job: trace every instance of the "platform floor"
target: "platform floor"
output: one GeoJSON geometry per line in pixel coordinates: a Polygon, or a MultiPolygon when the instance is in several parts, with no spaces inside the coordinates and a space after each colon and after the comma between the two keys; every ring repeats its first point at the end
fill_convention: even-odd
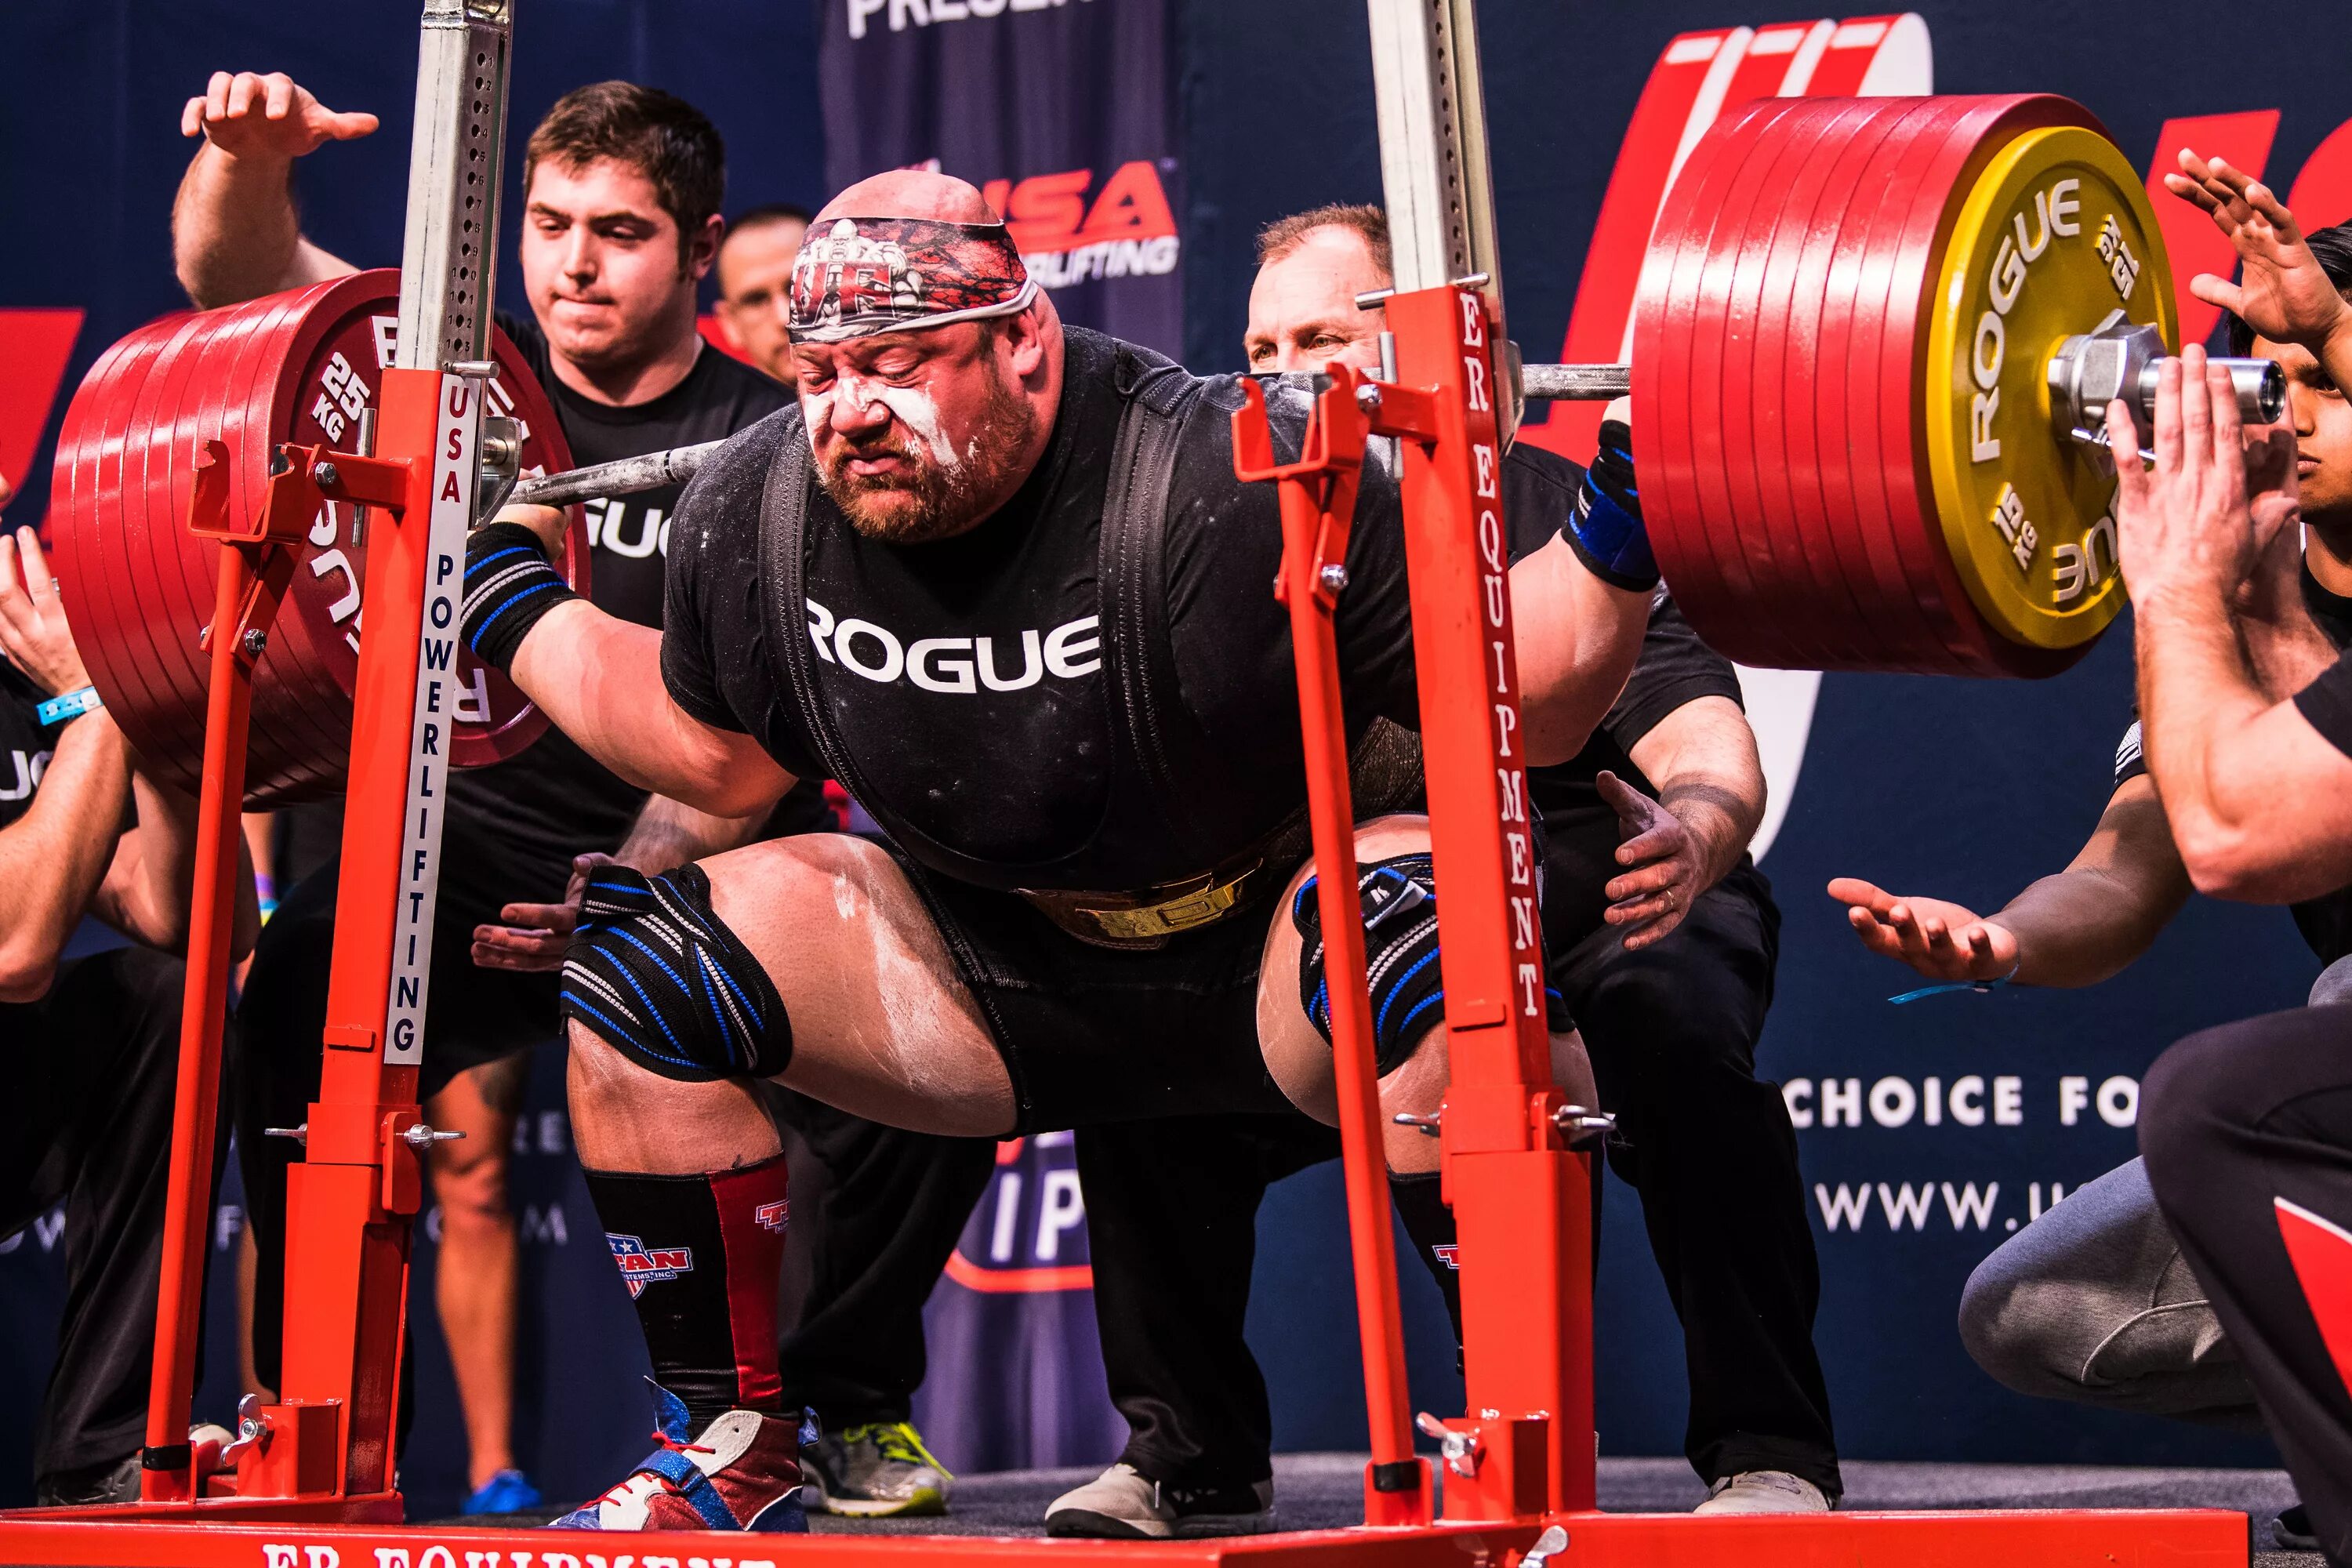
{"type": "MultiPolygon", "coordinates": [[[[2319,1568],[2319,1554],[2277,1552],[2272,1537],[2272,1519],[2294,1498],[2290,1479],[2279,1470],[1848,1462],[1844,1467],[1847,1508],[1876,1510],[2010,1508],[2220,1507],[2250,1514],[2257,1568],[2319,1568]]],[[[817,1516],[811,1524],[818,1532],[1042,1535],[1044,1510],[1055,1496],[1092,1477],[1094,1470],[1072,1469],[1005,1472],[963,1477],[955,1484],[954,1512],[945,1519],[865,1521],[817,1516]]],[[[1362,1455],[1306,1454],[1276,1457],[1276,1503],[1282,1529],[1329,1528],[1360,1521],[1362,1455]]],[[[1685,1463],[1677,1459],[1602,1459],[1600,1478],[1601,1505],[1611,1511],[1682,1511],[1693,1507],[1705,1493],[1685,1463]]],[[[509,1516],[514,1523],[540,1523],[548,1514],[509,1516]]]]}

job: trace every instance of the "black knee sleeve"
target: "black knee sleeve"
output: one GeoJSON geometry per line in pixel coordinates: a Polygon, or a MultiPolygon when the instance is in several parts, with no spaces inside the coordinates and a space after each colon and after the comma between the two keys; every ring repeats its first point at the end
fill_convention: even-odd
{"type": "Polygon", "coordinates": [[[698,867],[688,865],[651,879],[626,867],[601,866],[585,891],[581,921],[566,952],[561,993],[562,1011],[659,1076],[687,1081],[708,1081],[740,1076],[773,1077],[789,1063],[793,1044],[784,1004],[762,966],[713,912],[709,878],[698,867]]]}

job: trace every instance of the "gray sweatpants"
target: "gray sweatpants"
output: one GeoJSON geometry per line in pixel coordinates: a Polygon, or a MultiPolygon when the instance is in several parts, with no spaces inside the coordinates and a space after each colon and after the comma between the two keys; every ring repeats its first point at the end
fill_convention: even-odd
{"type": "Polygon", "coordinates": [[[2070,1194],[1985,1259],[1971,1275],[1961,1299],[1958,1327],[1969,1353],[1997,1381],[2021,1393],[2254,1431],[2263,1429],[2252,1388],[2210,1305],[2157,1207],[2142,1162],[2137,1158],[2070,1194]]]}
{"type": "MultiPolygon", "coordinates": [[[[1973,1273],[1961,1297],[1958,1327],[1969,1353],[1995,1379],[2018,1392],[2252,1431],[2263,1430],[2252,1387],[2210,1306],[2158,1209],[2142,1162],[2137,1158],[2071,1194],[1987,1258],[1973,1273]]],[[[2312,989],[2311,1005],[2352,1001],[2352,957],[2330,965],[2312,989]]]]}

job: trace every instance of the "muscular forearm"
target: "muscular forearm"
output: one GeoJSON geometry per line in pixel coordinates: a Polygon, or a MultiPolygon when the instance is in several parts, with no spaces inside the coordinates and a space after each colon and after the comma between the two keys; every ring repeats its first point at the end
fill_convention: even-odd
{"type": "Polygon", "coordinates": [[[2103,870],[2076,867],[2034,881],[1988,920],[2010,931],[2017,939],[2017,983],[2047,987],[2080,987],[2097,984],[2120,972],[2147,949],[2179,904],[2154,910],[2103,870]]]}
{"type": "Polygon", "coordinates": [[[742,817],[780,796],[793,780],[748,737],[704,726],[670,700],[660,672],[662,633],[611,616],[581,599],[558,605],[534,624],[518,649],[509,672],[516,683],[563,731],[603,764],[632,784],[719,817],[742,817]]]}
{"type": "Polygon", "coordinates": [[[110,862],[122,827],[129,778],[128,750],[111,719],[103,710],[70,722],[58,737],[53,755],[27,814],[0,832],[0,885],[9,889],[5,913],[0,913],[0,1001],[26,1002],[46,994],[63,948],[89,908],[110,862]]]}
{"type": "Polygon", "coordinates": [[[1630,759],[1657,786],[1660,803],[1683,824],[1702,855],[1703,888],[1713,886],[1736,865],[1762,821],[1768,792],[1753,733],[1738,704],[1727,697],[1710,696],[1685,701],[1630,747],[1630,759]]]}
{"type": "MultiPolygon", "coordinates": [[[[139,826],[123,836],[90,911],[132,940],[168,952],[183,952],[187,941],[194,898],[197,803],[194,798],[157,784],[134,770],[130,782],[139,826]]],[[[232,872],[233,901],[232,957],[243,958],[257,938],[259,921],[248,846],[242,831],[237,836],[238,860],[232,872]]]]}
{"type": "Polygon", "coordinates": [[[1527,613],[1516,616],[1517,656],[1528,764],[1549,765],[1566,761],[1580,752],[1619,696],[1640,647],[1650,609],[1651,595],[1612,587],[1584,568],[1564,539],[1558,538],[1515,565],[1510,577],[1515,605],[1527,605],[1527,613]]]}
{"type": "Polygon", "coordinates": [[[210,309],[352,272],[353,268],[302,238],[292,195],[290,160],[228,154],[208,142],[197,152],[182,181],[173,212],[173,257],[178,279],[193,303],[210,309]]]}
{"type": "Polygon", "coordinates": [[[774,797],[761,804],[756,810],[740,816],[722,816],[701,811],[663,795],[651,796],[614,858],[649,876],[751,843],[776,802],[774,797]]]}
{"type": "Polygon", "coordinates": [[[2272,703],[2287,700],[2337,660],[2339,652],[2314,623],[2296,595],[2293,600],[2267,615],[2244,618],[2238,626],[2242,654],[2263,695],[2272,703]]]}
{"type": "Polygon", "coordinates": [[[2294,871],[2305,848],[2280,821],[2279,779],[2263,763],[2264,749],[2249,735],[2275,703],[2258,687],[2236,633],[2221,606],[2184,592],[2137,601],[2135,637],[2146,760],[2165,805],[2184,865],[2199,889],[2223,896],[2268,901],[2307,895],[2294,871]]]}

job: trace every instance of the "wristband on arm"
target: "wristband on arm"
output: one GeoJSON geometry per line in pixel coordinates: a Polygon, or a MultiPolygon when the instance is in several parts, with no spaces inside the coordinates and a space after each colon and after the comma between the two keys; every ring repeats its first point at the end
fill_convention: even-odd
{"type": "Polygon", "coordinates": [[[85,686],[42,701],[36,708],[37,721],[43,727],[54,727],[105,705],[94,686],[85,686]]]}
{"type": "Polygon", "coordinates": [[[1601,426],[1599,448],[1580,486],[1566,531],[1585,565],[1604,582],[1626,591],[1648,592],[1661,580],[1643,524],[1633,464],[1628,425],[1612,419],[1601,426]]]}
{"type": "Polygon", "coordinates": [[[527,632],[542,616],[564,602],[580,597],[555,569],[537,535],[520,524],[494,522],[474,531],[467,541],[462,631],[467,649],[487,664],[506,673],[527,632]]]}

